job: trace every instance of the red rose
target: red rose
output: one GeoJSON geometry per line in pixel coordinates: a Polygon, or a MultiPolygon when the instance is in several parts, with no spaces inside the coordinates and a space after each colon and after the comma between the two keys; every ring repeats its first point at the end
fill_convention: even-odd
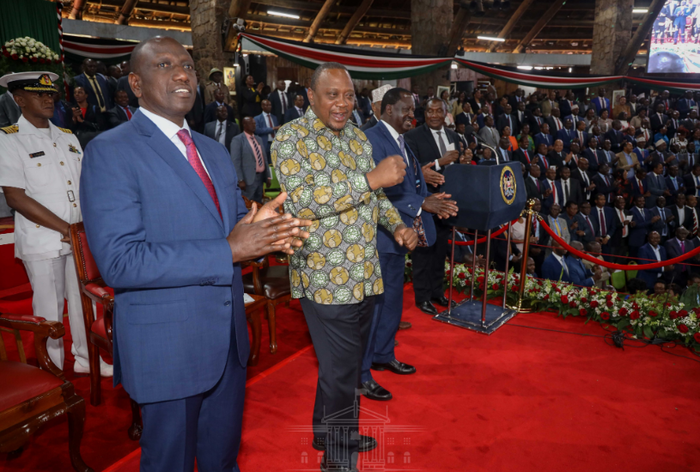
{"type": "Polygon", "coordinates": [[[572,301],[569,304],[570,308],[575,308],[577,306],[576,302],[572,301]]]}
{"type": "Polygon", "coordinates": [[[599,304],[598,301],[594,300],[592,301],[591,301],[590,305],[593,309],[594,308],[598,307],[599,304]]]}
{"type": "Polygon", "coordinates": [[[587,311],[583,308],[582,307],[579,311],[580,316],[585,316],[587,315],[587,311]]]}
{"type": "Polygon", "coordinates": [[[411,262],[407,262],[407,267],[412,267],[412,263],[411,262]]]}
{"type": "Polygon", "coordinates": [[[640,314],[639,311],[635,310],[630,313],[630,317],[632,320],[636,320],[640,318],[640,314]]]}
{"type": "Polygon", "coordinates": [[[671,311],[669,314],[670,318],[673,320],[677,319],[679,316],[678,312],[674,311],[671,311]]]}
{"type": "Polygon", "coordinates": [[[16,54],[12,54],[11,57],[13,60],[17,60],[18,59],[18,55],[16,54]]]}
{"type": "Polygon", "coordinates": [[[609,320],[610,318],[610,314],[608,312],[604,312],[599,316],[604,320],[609,320]]]}
{"type": "Polygon", "coordinates": [[[686,317],[688,315],[688,311],[684,310],[682,310],[678,313],[679,317],[686,317]]]}
{"type": "Polygon", "coordinates": [[[587,303],[587,299],[584,297],[583,297],[580,299],[581,303],[585,303],[583,304],[587,303]]]}
{"type": "Polygon", "coordinates": [[[566,304],[570,303],[569,302],[568,297],[566,295],[562,295],[561,298],[561,303],[566,304]]]}
{"type": "Polygon", "coordinates": [[[699,343],[700,343],[700,332],[696,332],[693,336],[695,341],[699,343]]]}
{"type": "Polygon", "coordinates": [[[656,317],[658,315],[655,311],[651,310],[650,310],[648,314],[648,315],[652,317],[656,317]]]}
{"type": "Polygon", "coordinates": [[[638,304],[635,302],[634,301],[632,305],[634,310],[638,310],[639,308],[638,304]]]}
{"type": "Polygon", "coordinates": [[[458,276],[459,279],[465,279],[466,277],[467,276],[463,273],[459,273],[458,276]]]}
{"type": "Polygon", "coordinates": [[[37,62],[38,60],[38,58],[34,57],[31,58],[32,62],[37,62]]]}
{"type": "Polygon", "coordinates": [[[607,294],[609,295],[606,295],[606,300],[610,300],[612,299],[612,295],[611,294],[607,294]]]}
{"type": "Polygon", "coordinates": [[[42,65],[45,61],[44,58],[40,58],[39,61],[42,65]]]}
{"type": "Polygon", "coordinates": [[[626,308],[622,307],[621,309],[620,307],[619,314],[620,316],[624,316],[627,315],[628,311],[626,308]]]}
{"type": "Polygon", "coordinates": [[[3,54],[5,57],[9,57],[10,55],[9,51],[7,51],[3,46],[3,54]]]}
{"type": "Polygon", "coordinates": [[[482,283],[484,280],[484,276],[480,276],[477,278],[477,282],[482,283]]]}
{"type": "Polygon", "coordinates": [[[606,304],[608,307],[612,307],[614,304],[614,302],[612,300],[608,299],[606,303],[606,304]]]}
{"type": "Polygon", "coordinates": [[[499,286],[498,284],[494,283],[492,286],[492,288],[494,291],[498,290],[499,286]]]}
{"type": "Polygon", "coordinates": [[[549,294],[545,295],[543,299],[545,300],[549,300],[549,294]]]}
{"type": "Polygon", "coordinates": [[[682,333],[684,334],[688,332],[689,330],[689,328],[684,324],[682,323],[678,325],[678,330],[682,333]]]}
{"type": "Polygon", "coordinates": [[[700,307],[695,307],[694,309],[693,307],[693,311],[696,315],[699,314],[700,314],[700,307]]]}
{"type": "Polygon", "coordinates": [[[27,61],[28,63],[28,59],[27,57],[23,57],[22,60],[22,61],[26,63],[27,61]]]}
{"type": "Polygon", "coordinates": [[[479,284],[478,288],[483,291],[484,290],[484,286],[483,282],[479,284]]]}

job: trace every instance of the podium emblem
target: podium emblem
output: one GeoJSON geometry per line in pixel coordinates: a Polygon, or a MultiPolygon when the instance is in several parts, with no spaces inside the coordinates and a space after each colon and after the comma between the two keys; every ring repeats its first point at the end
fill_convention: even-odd
{"type": "Polygon", "coordinates": [[[503,199],[507,205],[511,205],[514,202],[516,193],[516,181],[515,176],[510,166],[505,166],[502,170],[500,180],[500,186],[501,192],[503,199]]]}

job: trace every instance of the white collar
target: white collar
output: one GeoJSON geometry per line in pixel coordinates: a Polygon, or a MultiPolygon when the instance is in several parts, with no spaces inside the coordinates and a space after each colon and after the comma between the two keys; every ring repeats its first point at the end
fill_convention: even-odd
{"type": "Polygon", "coordinates": [[[379,123],[382,123],[387,129],[393,138],[398,142],[399,136],[400,136],[398,132],[389,124],[385,121],[383,120],[379,120],[379,123]]]}
{"type": "Polygon", "coordinates": [[[556,253],[552,252],[552,254],[558,261],[563,267],[564,264],[564,260],[563,256],[557,255],[556,253]]]}
{"type": "Polygon", "coordinates": [[[52,141],[56,141],[63,133],[50,121],[48,123],[50,131],[48,135],[40,129],[36,127],[26,119],[24,115],[20,115],[20,116],[16,124],[18,125],[18,134],[30,134],[44,138],[49,136],[52,141]]]}
{"type": "Polygon", "coordinates": [[[435,130],[431,128],[430,129],[433,134],[437,134],[439,132],[443,132],[441,133],[445,134],[444,126],[439,129],[440,130],[435,130]]]}
{"type": "Polygon", "coordinates": [[[171,121],[146,109],[143,105],[139,110],[149,119],[150,119],[163,134],[171,140],[175,138],[180,130],[185,129],[191,134],[189,126],[186,119],[183,118],[183,126],[179,127],[171,121]]]}

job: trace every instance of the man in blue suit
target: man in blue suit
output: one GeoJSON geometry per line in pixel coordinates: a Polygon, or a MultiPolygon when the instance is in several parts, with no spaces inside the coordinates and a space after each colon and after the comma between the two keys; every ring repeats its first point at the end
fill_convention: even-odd
{"type": "Polygon", "coordinates": [[[629,237],[629,256],[636,257],[640,247],[644,245],[649,231],[650,227],[661,218],[658,216],[653,216],[650,210],[645,208],[645,201],[643,196],[637,196],[634,201],[635,205],[629,210],[633,218],[630,224],[631,229],[629,237]]]}
{"type": "MultiPolygon", "coordinates": [[[[400,88],[392,88],[383,96],[381,106],[381,120],[365,134],[373,148],[373,158],[377,164],[389,156],[401,156],[407,164],[404,178],[401,183],[383,190],[398,211],[405,225],[410,228],[418,229],[419,245],[426,247],[435,243],[436,231],[432,216],[425,213],[434,213],[440,218],[446,218],[458,214],[455,201],[448,200],[450,196],[443,193],[429,193],[420,165],[409,146],[405,145],[403,134],[411,129],[414,116],[414,100],[410,91],[400,88]]],[[[415,368],[397,360],[394,351],[394,342],[401,318],[403,307],[403,277],[406,248],[398,244],[391,233],[379,226],[377,237],[377,246],[384,283],[384,294],[380,295],[374,308],[373,319],[363,361],[361,381],[367,398],[378,400],[388,400],[392,398],[391,393],[379,385],[372,377],[370,369],[385,370],[404,375],[415,373],[415,368]]]]}
{"type": "Polygon", "coordinates": [[[560,245],[557,241],[552,240],[552,252],[543,262],[541,271],[543,278],[555,281],[572,282],[570,275],[571,273],[564,256],[567,254],[567,250],[560,245]]]}
{"type": "Polygon", "coordinates": [[[547,123],[543,123],[540,128],[541,132],[536,134],[534,139],[535,143],[535,148],[539,150],[539,145],[543,143],[547,145],[548,151],[552,147],[554,142],[554,138],[549,134],[549,126],[547,123]]]}
{"type": "Polygon", "coordinates": [[[604,109],[610,111],[610,103],[609,99],[605,98],[605,94],[606,92],[605,88],[599,88],[598,92],[599,96],[592,100],[592,102],[595,107],[597,116],[600,116],[601,111],[604,109]]]}
{"type": "Polygon", "coordinates": [[[261,104],[262,112],[261,114],[254,117],[256,125],[255,134],[261,137],[266,145],[267,155],[269,164],[270,149],[276,133],[280,126],[280,125],[276,118],[272,113],[272,106],[270,100],[262,100],[261,104]]]}
{"type": "MultiPolygon", "coordinates": [[[[648,240],[649,242],[640,248],[638,254],[638,263],[643,265],[653,263],[656,261],[667,261],[667,253],[665,248],[659,244],[661,237],[658,232],[653,231],[649,233],[648,240]]],[[[637,277],[644,281],[647,285],[648,289],[653,289],[655,283],[662,278],[663,272],[673,272],[675,266],[671,265],[655,269],[645,270],[639,271],[637,277]]]]}
{"type": "Polygon", "coordinates": [[[294,120],[303,116],[304,112],[304,97],[299,94],[295,96],[294,105],[287,110],[284,116],[284,124],[294,120]]]}
{"type": "MultiPolygon", "coordinates": [[[[557,133],[557,139],[561,140],[564,146],[564,150],[566,153],[570,152],[570,147],[572,140],[577,137],[576,130],[574,129],[572,121],[568,119],[564,121],[564,128],[560,129],[557,133]]],[[[580,143],[583,145],[584,143],[580,143]]]]}
{"type": "Polygon", "coordinates": [[[610,254],[612,250],[608,243],[615,233],[615,214],[613,209],[606,205],[606,198],[604,194],[598,194],[595,198],[595,206],[592,210],[591,215],[595,232],[596,240],[601,244],[602,254],[610,254]]]}
{"type": "Polygon", "coordinates": [[[189,129],[185,116],[192,107],[197,87],[192,56],[176,41],[167,37],[155,37],[139,44],[132,53],[132,73],[128,80],[141,105],[133,119],[93,140],[85,151],[81,180],[81,200],[87,237],[98,267],[106,283],[115,289],[114,384],[122,383],[129,395],[140,404],[143,417],[141,471],[193,471],[196,458],[200,471],[239,471],[236,461],[240,439],[246,368],[249,346],[239,262],[280,250],[291,253],[291,246],[302,245],[288,238],[294,236],[309,237],[298,228],[312,222],[275,214],[286,193],[256,212],[255,208],[247,213],[238,189],[236,173],[227,152],[220,144],[189,129]]]}
{"type": "MultiPolygon", "coordinates": [[[[594,266],[598,269],[594,272],[588,269],[582,263],[581,258],[570,253],[564,257],[569,271],[569,278],[571,282],[577,285],[587,287],[592,287],[601,277],[602,272],[598,266],[594,266]]],[[[575,249],[582,252],[584,251],[584,245],[579,241],[572,241],[571,246],[575,249]]]]}
{"type": "Polygon", "coordinates": [[[114,106],[112,97],[106,80],[101,76],[96,73],[97,69],[96,61],[86,58],[83,62],[82,66],[83,72],[73,78],[75,87],[81,86],[87,93],[87,101],[89,105],[96,106],[103,114],[114,106]]]}

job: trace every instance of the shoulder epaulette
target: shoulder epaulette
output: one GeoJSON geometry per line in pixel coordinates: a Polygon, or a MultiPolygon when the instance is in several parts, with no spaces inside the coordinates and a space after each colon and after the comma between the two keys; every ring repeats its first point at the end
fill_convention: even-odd
{"type": "Polygon", "coordinates": [[[58,127],[58,129],[65,133],[69,134],[73,134],[71,130],[70,129],[62,128],[58,127]]]}
{"type": "Polygon", "coordinates": [[[19,129],[18,125],[15,124],[15,125],[0,128],[0,132],[1,131],[6,134],[10,134],[17,133],[19,129]]]}

